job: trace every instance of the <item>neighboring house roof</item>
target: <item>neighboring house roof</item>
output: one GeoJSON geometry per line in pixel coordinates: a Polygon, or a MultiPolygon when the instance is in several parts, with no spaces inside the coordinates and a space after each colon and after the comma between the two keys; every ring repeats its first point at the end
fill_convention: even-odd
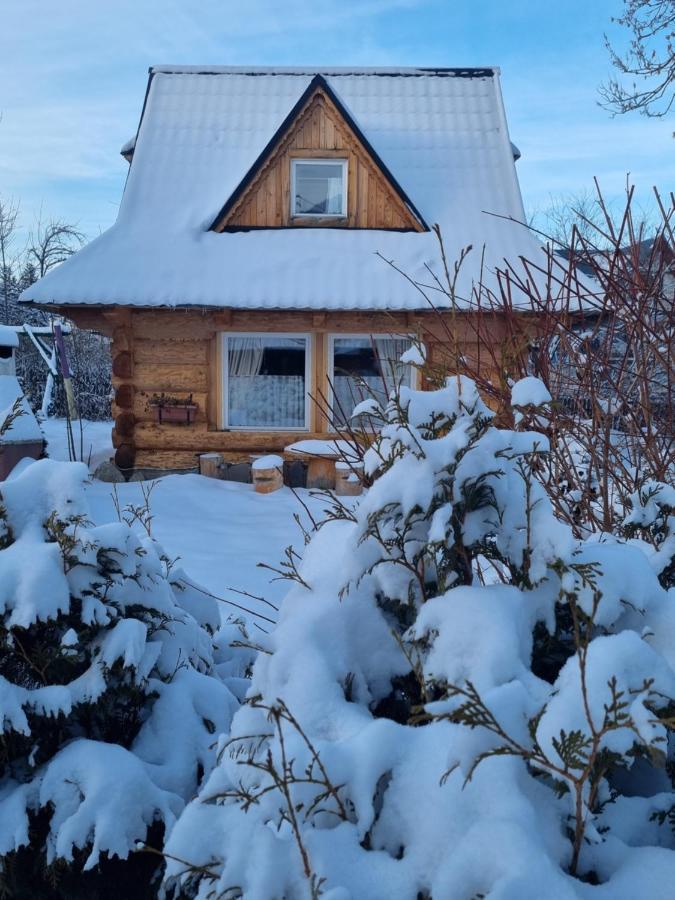
{"type": "Polygon", "coordinates": [[[474,245],[458,285],[459,295],[467,295],[482,266],[488,275],[506,259],[515,264],[520,256],[534,258],[540,246],[523,225],[524,214],[496,69],[254,69],[163,66],[152,69],[123,198],[115,225],[25,292],[21,299],[46,304],[127,304],[141,306],[220,306],[246,308],[413,309],[426,306],[416,289],[377,254],[420,281],[429,283],[428,265],[442,272],[436,234],[329,228],[293,228],[215,233],[211,226],[317,75],[321,76],[421,221],[440,226],[450,264],[465,246],[474,245]]]}
{"type": "Polygon", "coordinates": [[[0,347],[4,347],[19,348],[19,340],[18,335],[14,329],[8,326],[0,324],[0,347]]]}
{"type": "Polygon", "coordinates": [[[19,400],[20,415],[15,419],[10,427],[0,438],[0,445],[9,444],[41,442],[43,437],[39,424],[24,395],[15,375],[0,375],[0,426],[5,424],[14,407],[15,402],[19,400]]]}
{"type": "MultiPolygon", "coordinates": [[[[635,274],[636,268],[643,276],[663,279],[675,272],[675,252],[662,234],[657,238],[644,239],[636,243],[622,246],[620,251],[625,261],[622,272],[635,274]]],[[[607,270],[608,266],[612,265],[617,253],[616,249],[610,246],[605,250],[589,250],[586,254],[582,247],[577,246],[573,252],[569,247],[560,247],[553,250],[554,255],[568,262],[573,255],[575,268],[579,273],[593,279],[599,270],[607,270]]]]}

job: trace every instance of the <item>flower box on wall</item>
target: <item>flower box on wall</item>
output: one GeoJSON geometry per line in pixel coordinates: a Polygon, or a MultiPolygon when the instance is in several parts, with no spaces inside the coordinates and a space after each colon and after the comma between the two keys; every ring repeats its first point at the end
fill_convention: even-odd
{"type": "Polygon", "coordinates": [[[162,394],[153,396],[147,405],[154,411],[155,421],[159,424],[174,424],[191,425],[195,422],[198,405],[192,401],[192,394],[186,399],[180,399],[162,394]]]}

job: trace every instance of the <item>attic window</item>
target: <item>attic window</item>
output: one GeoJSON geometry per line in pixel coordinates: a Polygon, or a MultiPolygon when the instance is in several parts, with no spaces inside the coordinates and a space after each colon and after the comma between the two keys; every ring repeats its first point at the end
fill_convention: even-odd
{"type": "Polygon", "coordinates": [[[328,217],[345,217],[347,208],[347,159],[292,159],[291,164],[291,215],[297,217],[323,218],[328,217]]]}

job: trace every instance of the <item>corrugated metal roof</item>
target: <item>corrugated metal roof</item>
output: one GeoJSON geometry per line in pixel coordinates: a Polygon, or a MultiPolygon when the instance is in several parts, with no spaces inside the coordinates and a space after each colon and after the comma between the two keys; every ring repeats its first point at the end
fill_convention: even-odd
{"type": "Polygon", "coordinates": [[[468,244],[474,245],[459,287],[466,294],[479,269],[483,244],[488,269],[522,255],[533,257],[539,248],[525,228],[502,218],[525,219],[496,69],[268,69],[158,66],[151,69],[147,95],[118,219],[113,227],[25,293],[23,298],[40,302],[293,308],[416,308],[423,305],[418,292],[380,258],[379,253],[414,277],[428,282],[427,264],[440,271],[438,245],[434,234],[328,229],[294,229],[216,234],[207,230],[220,210],[316,74],[321,73],[428,224],[439,223],[450,261],[468,244]]]}

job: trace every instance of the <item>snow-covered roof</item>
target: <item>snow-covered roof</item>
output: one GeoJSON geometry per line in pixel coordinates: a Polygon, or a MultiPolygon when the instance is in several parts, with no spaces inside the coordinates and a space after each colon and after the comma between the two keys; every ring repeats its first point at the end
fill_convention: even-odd
{"type": "Polygon", "coordinates": [[[21,298],[45,304],[127,304],[139,306],[218,306],[248,308],[406,309],[426,306],[416,289],[376,254],[390,260],[414,278],[429,282],[426,264],[440,272],[440,254],[436,234],[371,230],[289,228],[218,233],[209,230],[214,219],[315,76],[321,73],[426,223],[439,223],[450,262],[469,244],[474,245],[458,289],[465,294],[478,273],[485,244],[487,269],[539,253],[537,243],[524,227],[500,217],[525,219],[496,69],[256,69],[159,66],[152,69],[123,198],[115,225],[26,291],[21,298]]]}
{"type": "Polygon", "coordinates": [[[0,324],[0,346],[7,347],[18,348],[19,344],[19,339],[16,330],[8,326],[0,324]]]}
{"type": "Polygon", "coordinates": [[[12,411],[15,402],[20,399],[21,414],[16,418],[11,426],[0,438],[0,445],[5,444],[40,442],[43,438],[40,427],[25,397],[16,377],[11,375],[0,375],[0,425],[4,424],[12,411]]]}
{"type": "Polygon", "coordinates": [[[119,151],[121,156],[128,157],[133,154],[135,146],[136,139],[136,135],[134,135],[126,141],[122,146],[119,151]]]}

